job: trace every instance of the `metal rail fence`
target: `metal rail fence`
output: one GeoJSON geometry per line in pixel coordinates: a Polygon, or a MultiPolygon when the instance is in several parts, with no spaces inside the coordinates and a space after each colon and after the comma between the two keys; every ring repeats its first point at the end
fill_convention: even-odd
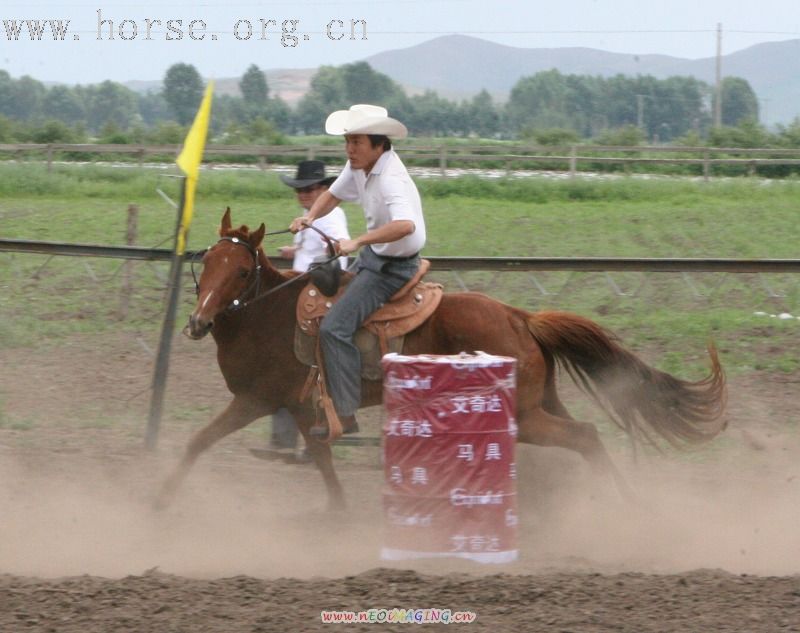
{"type": "MultiPolygon", "coordinates": [[[[501,271],[524,272],[547,271],[604,272],[620,271],[627,272],[703,272],[746,273],[800,273],[800,259],[742,259],[720,258],[617,258],[595,257],[458,257],[430,256],[432,270],[447,271],[501,271]]],[[[152,261],[169,261],[173,255],[170,249],[129,246],[109,246],[12,239],[0,239],[0,252],[17,252],[55,256],[83,256],[152,261]]],[[[274,264],[279,268],[288,267],[288,262],[275,259],[274,264]]],[[[185,258],[188,262],[194,255],[195,251],[187,251],[185,258]]]]}
{"type": "MultiPolygon", "coordinates": [[[[650,273],[679,273],[685,285],[696,299],[706,297],[722,285],[723,281],[715,282],[710,292],[690,273],[743,274],[757,274],[767,295],[773,298],[786,297],[785,291],[776,290],[762,274],[788,274],[800,272],[800,259],[674,258],[565,257],[462,257],[430,256],[432,273],[451,272],[459,288],[464,291],[470,290],[460,273],[485,272],[494,273],[511,272],[526,273],[529,281],[541,296],[560,296],[573,282],[573,275],[584,273],[602,273],[602,281],[613,294],[622,297],[636,297],[648,282],[650,273]],[[615,273],[645,273],[644,277],[634,282],[632,288],[623,289],[618,278],[611,276],[615,273]],[[537,277],[537,273],[568,272],[568,279],[557,281],[556,287],[547,288],[548,282],[537,277]]],[[[132,291],[131,273],[128,268],[133,261],[142,261],[150,263],[171,261],[173,251],[163,248],[67,243],[0,238],[0,252],[47,255],[47,261],[56,256],[121,259],[127,261],[121,311],[124,315],[127,297],[132,291]]],[[[276,258],[271,260],[278,269],[289,268],[289,261],[276,258]]],[[[93,280],[98,281],[87,261],[85,266],[93,280]]],[[[187,251],[185,261],[191,260],[197,252],[187,251]]]]}

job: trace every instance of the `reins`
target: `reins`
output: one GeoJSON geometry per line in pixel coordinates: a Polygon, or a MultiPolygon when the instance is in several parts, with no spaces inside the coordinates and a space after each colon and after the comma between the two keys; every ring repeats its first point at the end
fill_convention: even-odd
{"type": "MultiPolygon", "coordinates": [[[[308,225],[307,228],[313,229],[325,240],[330,256],[325,260],[311,264],[310,269],[269,289],[262,293],[260,292],[261,270],[258,254],[259,249],[255,249],[246,241],[236,237],[221,237],[216,244],[225,241],[245,246],[253,257],[255,277],[246,290],[225,309],[226,313],[237,311],[268,296],[297,281],[308,278],[313,269],[328,264],[341,256],[336,253],[334,242],[338,243],[338,240],[329,236],[320,229],[312,225],[308,225]],[[255,286],[254,297],[248,301],[244,299],[255,286]]],[[[195,287],[196,295],[199,295],[199,282],[196,275],[195,266],[198,255],[209,251],[214,246],[210,246],[204,251],[195,252],[191,260],[190,267],[195,287]]],[[[264,237],[290,233],[290,228],[266,233],[264,237]]]]}

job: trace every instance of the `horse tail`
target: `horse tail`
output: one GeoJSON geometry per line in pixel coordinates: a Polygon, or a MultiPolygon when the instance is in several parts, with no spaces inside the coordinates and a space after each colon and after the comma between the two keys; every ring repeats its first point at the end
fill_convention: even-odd
{"type": "Polygon", "coordinates": [[[614,335],[590,320],[570,313],[547,311],[528,315],[526,321],[531,334],[545,352],[550,354],[569,374],[576,384],[589,394],[606,412],[612,420],[634,438],[640,437],[652,445],[657,446],[648,428],[654,431],[673,446],[703,443],[715,437],[727,424],[721,419],[726,399],[725,377],[714,343],[709,343],[708,351],[711,361],[711,373],[705,378],[696,382],[685,381],[649,366],[631,352],[622,347],[614,335]]]}

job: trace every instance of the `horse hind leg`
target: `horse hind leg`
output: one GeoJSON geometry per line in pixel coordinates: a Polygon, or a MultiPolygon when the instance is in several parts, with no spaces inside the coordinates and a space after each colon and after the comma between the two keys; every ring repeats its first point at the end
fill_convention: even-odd
{"type": "Polygon", "coordinates": [[[198,457],[202,453],[218,441],[233,432],[246,426],[256,419],[267,413],[259,403],[245,398],[235,397],[224,411],[192,437],[179,463],[163,484],[154,503],[155,509],[164,509],[172,503],[179,487],[188,474],[198,457]]]}
{"type": "Polygon", "coordinates": [[[561,402],[556,399],[557,405],[551,401],[548,406],[559,410],[562,416],[551,413],[541,407],[521,413],[518,422],[518,441],[541,446],[554,446],[568,449],[579,453],[590,465],[596,473],[612,477],[622,497],[629,501],[635,501],[636,497],[633,491],[614,463],[601,441],[596,428],[591,424],[572,419],[561,402]]]}
{"type": "Polygon", "coordinates": [[[555,372],[552,371],[552,363],[548,370],[548,377],[544,389],[541,405],[545,412],[563,418],[567,420],[574,421],[574,419],[568,411],[560,399],[557,392],[555,382],[555,372]]]}

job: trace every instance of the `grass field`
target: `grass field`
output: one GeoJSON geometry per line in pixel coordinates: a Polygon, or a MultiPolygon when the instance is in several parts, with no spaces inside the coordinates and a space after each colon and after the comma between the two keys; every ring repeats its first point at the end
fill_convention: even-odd
{"type": "MultiPolygon", "coordinates": [[[[686,179],[553,180],[536,178],[490,181],[468,178],[419,180],[430,237],[424,254],[471,256],[596,256],[797,258],[800,182],[745,179],[705,183],[686,179]]],[[[800,314],[800,278],[789,275],[653,274],[487,273],[473,272],[456,277],[448,272],[433,275],[450,290],[482,290],[525,309],[561,309],[581,313],[618,332],[627,344],[650,355],[653,363],[669,371],[702,373],[706,341],[716,339],[729,372],[745,372],[755,368],[787,372],[800,370],[797,350],[800,337],[800,321],[757,316],[753,312],[800,314]]],[[[176,211],[154,191],[158,188],[177,201],[179,182],[171,171],[86,166],[57,166],[51,174],[39,165],[0,164],[0,233],[2,237],[118,245],[124,244],[127,204],[139,206],[138,245],[170,246],[176,211]]],[[[135,289],[128,318],[121,324],[117,319],[123,265],[121,261],[0,254],[0,347],[41,346],[75,333],[123,327],[152,339],[159,329],[166,266],[141,263],[134,264],[135,289]]],[[[286,227],[296,213],[292,192],[272,172],[211,170],[202,172],[189,246],[198,249],[214,242],[219,221],[226,205],[232,206],[234,222],[255,226],[264,221],[269,231],[286,227]]],[[[359,208],[346,206],[353,235],[364,229],[359,208]]],[[[190,311],[192,298],[187,283],[178,321],[190,311]]],[[[265,244],[268,255],[289,238],[279,235],[265,244]]]]}

